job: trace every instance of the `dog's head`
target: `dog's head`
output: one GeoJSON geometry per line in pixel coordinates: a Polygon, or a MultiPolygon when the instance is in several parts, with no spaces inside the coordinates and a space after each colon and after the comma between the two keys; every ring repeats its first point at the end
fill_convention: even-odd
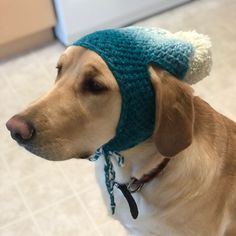
{"type": "MultiPolygon", "coordinates": [[[[119,87],[112,73],[101,57],[93,51],[77,46],[70,46],[60,58],[57,65],[58,73],[54,87],[46,94],[31,104],[27,109],[11,118],[7,123],[7,127],[10,131],[13,138],[21,145],[33,153],[49,160],[63,160],[73,158],[86,158],[95,152],[96,149],[107,142],[115,136],[117,125],[119,121],[121,109],[121,97],[119,87]]],[[[173,156],[187,147],[191,144],[193,133],[194,113],[192,89],[186,84],[180,81],[165,71],[150,65],[149,70],[152,84],[155,92],[157,109],[156,118],[156,127],[153,135],[157,148],[162,155],[169,156],[173,156]]]]}

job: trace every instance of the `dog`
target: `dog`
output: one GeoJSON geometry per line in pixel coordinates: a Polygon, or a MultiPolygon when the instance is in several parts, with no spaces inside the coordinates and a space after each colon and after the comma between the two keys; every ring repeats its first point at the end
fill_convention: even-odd
{"type": "MultiPolygon", "coordinates": [[[[143,142],[127,150],[121,152],[125,160],[125,166],[121,168],[114,162],[114,166],[116,173],[116,181],[120,183],[128,183],[131,177],[140,178],[155,168],[160,166],[164,159],[168,157],[169,162],[156,177],[144,184],[140,190],[132,194],[139,208],[139,215],[137,219],[132,219],[128,207],[123,195],[118,189],[114,189],[117,207],[116,212],[113,217],[119,220],[131,235],[140,236],[158,235],[163,236],[236,236],[236,230],[236,123],[215,111],[210,105],[194,94],[193,89],[186,83],[178,80],[166,71],[156,66],[149,64],[150,77],[156,96],[156,121],[155,130],[152,136],[143,142]]],[[[39,156],[52,161],[66,160],[72,158],[87,159],[102,145],[114,137],[121,110],[121,96],[118,85],[113,75],[104,61],[99,55],[92,51],[79,46],[69,46],[60,58],[57,65],[58,73],[54,87],[46,94],[29,105],[25,110],[11,118],[6,125],[14,139],[22,146],[31,152],[39,156]]],[[[96,163],[96,175],[103,194],[105,202],[109,209],[109,202],[103,176],[104,160],[100,158],[96,163]]]]}

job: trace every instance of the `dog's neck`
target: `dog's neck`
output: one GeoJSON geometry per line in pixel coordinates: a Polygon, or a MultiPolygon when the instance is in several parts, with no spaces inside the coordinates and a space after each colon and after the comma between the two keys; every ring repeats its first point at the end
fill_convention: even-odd
{"type": "MultiPolygon", "coordinates": [[[[158,198],[161,202],[163,194],[167,189],[174,196],[178,197],[182,196],[199,194],[198,190],[200,186],[202,191],[207,190],[214,180],[218,167],[215,163],[215,161],[210,159],[208,156],[209,149],[210,147],[204,144],[205,142],[200,140],[194,139],[191,145],[183,151],[170,159],[170,161],[163,171],[161,175],[156,177],[151,181],[145,185],[145,189],[143,189],[141,194],[158,198]],[[181,188],[174,186],[176,182],[183,184],[181,188]],[[155,189],[155,194],[149,194],[149,190],[153,192],[153,186],[155,189]],[[208,170],[205,173],[204,170],[208,170]]],[[[139,178],[143,175],[147,173],[163,161],[164,157],[158,151],[152,137],[143,143],[138,145],[135,147],[125,151],[121,152],[125,160],[125,164],[123,168],[119,167],[115,162],[113,162],[116,173],[116,181],[120,183],[128,183],[131,177],[139,178]]],[[[170,201],[175,199],[168,198],[170,201]]]]}
{"type": "MultiPolygon", "coordinates": [[[[148,228],[158,231],[162,231],[164,235],[173,235],[164,229],[175,228],[175,223],[180,219],[182,226],[184,225],[182,221],[188,221],[193,218],[192,212],[187,210],[194,205],[194,209],[202,209],[201,199],[207,196],[209,192],[213,192],[217,193],[217,180],[216,176],[218,171],[218,166],[210,154],[211,147],[203,140],[194,139],[191,145],[186,149],[177,155],[171,158],[167,166],[163,169],[162,173],[149,182],[144,185],[140,192],[132,194],[138,206],[139,212],[138,219],[133,220],[123,194],[118,189],[114,189],[115,200],[117,205],[116,212],[114,217],[120,221],[134,236],[136,232],[142,232],[136,235],[150,235],[148,228]],[[176,218],[177,211],[179,218],[176,218]],[[149,227],[145,229],[144,225],[149,227]]],[[[121,153],[124,157],[125,161],[124,167],[119,167],[116,161],[113,160],[114,167],[116,174],[116,181],[120,183],[128,183],[131,177],[139,178],[162,162],[164,158],[158,151],[152,138],[147,141],[121,153]]],[[[102,157],[96,163],[96,171],[98,181],[102,190],[103,196],[110,213],[109,196],[104,181],[104,161],[102,157]]],[[[184,226],[181,230],[185,232],[184,226]]],[[[181,233],[177,235],[185,235],[181,233]]]]}
{"type": "MultiPolygon", "coordinates": [[[[147,232],[149,228],[163,233],[161,235],[173,235],[172,231],[166,229],[178,228],[179,223],[182,226],[179,235],[188,235],[188,228],[185,228],[185,222],[194,225],[194,216],[199,217],[190,209],[201,209],[205,212],[199,218],[203,227],[206,220],[213,216],[211,209],[201,205],[208,197],[213,202],[216,209],[218,202],[217,195],[218,187],[220,179],[221,163],[219,163],[219,155],[214,154],[219,150],[213,144],[214,138],[210,136],[213,132],[209,130],[209,125],[213,118],[207,113],[196,110],[196,116],[195,135],[190,146],[175,156],[171,157],[170,161],[161,174],[156,177],[145,185],[139,193],[132,194],[138,204],[139,212],[139,216],[137,220],[133,220],[127,207],[127,203],[120,191],[115,188],[115,196],[117,207],[115,216],[131,233],[136,232],[144,233],[136,235],[152,235],[147,232]],[[148,228],[144,228],[144,224],[148,228]]],[[[116,174],[116,181],[120,183],[128,183],[131,177],[140,178],[143,174],[147,173],[161,162],[164,158],[157,149],[153,137],[144,142],[128,150],[121,152],[124,157],[125,163],[124,167],[119,167],[114,159],[113,163],[116,174]]],[[[98,159],[96,166],[97,178],[100,184],[106,204],[109,209],[109,200],[104,181],[103,173],[104,167],[104,159],[98,159]]],[[[193,232],[198,232],[199,228],[195,228],[193,232]]],[[[213,124],[218,124],[214,121],[213,124]]],[[[214,129],[212,124],[212,131],[214,129]]]]}
{"type": "MultiPolygon", "coordinates": [[[[153,140],[153,138],[149,138],[149,139],[142,143],[136,146],[135,147],[122,152],[121,153],[124,157],[125,161],[125,165],[122,169],[122,175],[117,174],[117,181],[123,182],[124,183],[129,181],[130,177],[134,177],[138,179],[143,175],[147,173],[155,167],[163,160],[163,156],[159,155],[157,149],[153,140]]],[[[118,174],[121,170],[119,172],[120,167],[116,165],[115,167],[118,174]]]]}

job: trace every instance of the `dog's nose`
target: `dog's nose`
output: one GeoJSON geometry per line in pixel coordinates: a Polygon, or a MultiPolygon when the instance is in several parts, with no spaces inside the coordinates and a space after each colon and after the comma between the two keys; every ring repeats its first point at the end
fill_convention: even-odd
{"type": "Polygon", "coordinates": [[[16,115],[17,116],[13,116],[10,120],[7,121],[6,126],[9,131],[10,131],[12,138],[21,144],[21,143],[25,143],[30,140],[31,140],[34,134],[35,134],[35,130],[33,126],[28,122],[26,121],[21,117],[16,115]]]}

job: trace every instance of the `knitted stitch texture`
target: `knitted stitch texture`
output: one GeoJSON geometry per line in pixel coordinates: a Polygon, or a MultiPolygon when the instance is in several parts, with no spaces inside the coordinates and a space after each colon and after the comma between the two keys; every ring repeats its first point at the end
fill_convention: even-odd
{"type": "Polygon", "coordinates": [[[73,45],[85,47],[95,52],[102,57],[115,77],[119,86],[122,99],[122,104],[120,118],[116,131],[115,137],[101,147],[96,152],[91,158],[91,160],[96,160],[101,157],[104,157],[105,163],[104,169],[105,175],[105,181],[110,198],[112,212],[114,215],[115,207],[115,202],[113,189],[115,184],[115,173],[111,159],[111,156],[117,158],[118,156],[118,163],[122,164],[123,159],[118,152],[135,146],[150,137],[153,133],[155,122],[155,113],[157,108],[155,105],[155,97],[148,70],[148,64],[154,64],[166,70],[182,81],[188,73],[188,80],[194,82],[199,80],[198,75],[205,76],[210,71],[211,59],[209,52],[210,45],[207,38],[194,32],[179,34],[174,35],[167,31],[156,28],[128,27],[126,28],[103,30],[87,35],[75,42],[73,45]],[[193,56],[196,48],[197,53],[195,59],[193,56]],[[194,48],[191,39],[195,44],[194,48]]]}
{"type": "Polygon", "coordinates": [[[105,61],[116,79],[119,86],[122,98],[122,105],[120,118],[115,137],[102,147],[106,151],[121,151],[132,147],[140,143],[152,135],[154,129],[155,113],[155,97],[148,70],[148,64],[155,64],[163,68],[180,79],[183,79],[189,67],[189,61],[193,52],[193,47],[189,42],[183,41],[175,38],[167,31],[161,29],[137,27],[126,27],[128,28],[115,29],[99,31],[85,36],[74,43],[73,45],[82,46],[98,53],[105,61]]]}

